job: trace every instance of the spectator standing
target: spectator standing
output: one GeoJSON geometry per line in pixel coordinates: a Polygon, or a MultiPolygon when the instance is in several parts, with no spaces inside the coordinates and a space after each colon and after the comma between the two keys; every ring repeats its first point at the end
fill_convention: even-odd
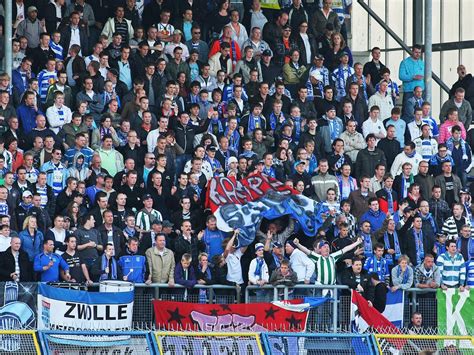
{"type": "Polygon", "coordinates": [[[422,47],[416,44],[412,47],[412,51],[411,56],[405,59],[400,63],[399,72],[399,77],[403,84],[403,103],[404,113],[403,117],[405,117],[405,110],[407,107],[407,103],[410,98],[414,96],[413,91],[417,85],[423,90],[424,88],[424,62],[421,58],[422,51],[422,47]]]}
{"type": "Polygon", "coordinates": [[[40,278],[41,282],[57,282],[63,279],[66,281],[70,281],[71,277],[69,271],[69,266],[63,258],[58,255],[54,253],[54,241],[50,240],[44,240],[43,245],[43,252],[35,256],[34,263],[34,271],[40,274],[40,278]]]}
{"type": "Polygon", "coordinates": [[[166,243],[166,236],[162,232],[155,235],[155,246],[150,248],[146,252],[146,257],[149,270],[148,282],[159,283],[165,283],[172,287],[174,286],[175,264],[175,259],[173,251],[165,247],[166,243]]]}
{"type": "Polygon", "coordinates": [[[391,272],[393,286],[391,287],[391,291],[394,292],[400,289],[405,290],[413,286],[414,274],[413,268],[409,264],[409,258],[405,255],[401,255],[398,261],[398,265],[393,268],[391,272]]]}
{"type": "Polygon", "coordinates": [[[0,280],[3,281],[26,282],[30,282],[34,280],[32,269],[33,271],[32,264],[27,253],[21,249],[21,238],[17,236],[11,237],[10,247],[0,254],[0,280]]]}
{"type": "Polygon", "coordinates": [[[440,285],[443,290],[447,290],[449,288],[459,288],[459,291],[463,292],[465,289],[466,271],[465,262],[461,254],[457,252],[456,241],[450,238],[446,243],[447,251],[439,256],[438,255],[437,262],[437,266],[438,266],[441,278],[441,285],[440,285]]]}

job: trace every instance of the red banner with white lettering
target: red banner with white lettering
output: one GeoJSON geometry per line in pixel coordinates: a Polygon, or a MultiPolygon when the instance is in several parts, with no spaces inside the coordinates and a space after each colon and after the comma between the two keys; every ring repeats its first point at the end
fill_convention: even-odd
{"type": "Polygon", "coordinates": [[[263,197],[268,190],[278,191],[284,194],[296,194],[296,191],[277,180],[261,173],[257,173],[238,181],[233,177],[215,177],[211,179],[207,190],[206,203],[206,207],[210,208],[213,213],[221,206],[227,204],[245,204],[263,197]]]}
{"type": "MultiPolygon", "coordinates": [[[[157,329],[169,330],[200,331],[211,331],[220,332],[227,331],[234,332],[249,331],[253,332],[264,331],[273,331],[300,332],[305,330],[309,310],[301,311],[292,311],[271,303],[233,304],[202,304],[181,302],[153,300],[155,315],[157,329]]],[[[300,300],[288,301],[294,303],[300,303],[300,300]]]]}

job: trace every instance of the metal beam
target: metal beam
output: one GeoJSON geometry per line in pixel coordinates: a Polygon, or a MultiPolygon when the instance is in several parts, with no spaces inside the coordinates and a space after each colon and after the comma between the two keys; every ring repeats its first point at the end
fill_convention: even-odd
{"type": "MultiPolygon", "coordinates": [[[[389,34],[407,53],[412,54],[411,50],[405,42],[388,26],[386,24],[363,0],[357,0],[361,7],[368,12],[369,15],[389,34]]],[[[433,79],[445,92],[449,94],[450,89],[433,71],[431,74],[433,79]]]]}
{"type": "Polygon", "coordinates": [[[432,68],[432,0],[425,0],[425,13],[424,11],[425,18],[424,39],[425,50],[424,54],[425,64],[424,78],[425,90],[425,98],[428,102],[432,102],[432,80],[431,76],[432,68]]]}
{"type": "MultiPolygon", "coordinates": [[[[434,52],[447,51],[453,51],[457,50],[470,49],[474,48],[474,40],[467,40],[465,41],[448,42],[440,43],[433,43],[432,46],[432,51],[434,52]]],[[[395,47],[397,48],[391,48],[381,49],[382,52],[387,52],[398,51],[402,48],[399,47],[395,47]]]]}
{"type": "Polygon", "coordinates": [[[423,43],[423,0],[413,0],[413,6],[412,4],[413,14],[412,18],[413,20],[413,44],[419,44],[423,43]]]}
{"type": "Polygon", "coordinates": [[[12,72],[13,59],[12,48],[12,40],[13,36],[12,29],[13,24],[12,19],[12,4],[13,0],[5,0],[5,22],[4,27],[5,35],[4,39],[5,39],[4,47],[5,55],[5,71],[11,78],[12,72]]]}

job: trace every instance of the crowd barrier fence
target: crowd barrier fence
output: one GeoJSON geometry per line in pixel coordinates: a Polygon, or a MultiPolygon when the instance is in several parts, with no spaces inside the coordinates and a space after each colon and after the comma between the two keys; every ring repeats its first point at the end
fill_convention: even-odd
{"type": "MultiPolygon", "coordinates": [[[[155,330],[152,299],[204,303],[230,304],[239,303],[269,302],[279,300],[286,300],[308,296],[318,296],[325,295],[330,299],[325,304],[310,311],[306,328],[306,332],[350,332],[350,307],[351,301],[348,287],[343,285],[326,286],[316,285],[297,285],[290,287],[266,285],[262,287],[258,286],[248,286],[244,288],[224,285],[195,285],[196,292],[184,299],[183,293],[178,291],[184,287],[178,284],[170,288],[168,284],[135,284],[135,292],[133,322],[133,330],[155,330]],[[199,294],[199,290],[206,290],[205,294],[199,294]],[[254,292],[258,290],[266,292],[254,292]]],[[[435,330],[434,335],[438,329],[437,318],[437,307],[436,290],[411,288],[405,291],[404,326],[409,324],[411,314],[416,311],[423,313],[425,327],[435,330]]],[[[16,300],[20,298],[29,305],[33,314],[36,312],[36,305],[38,288],[36,283],[24,283],[0,282],[0,305],[16,300]]],[[[36,329],[36,323],[31,322],[17,327],[12,326],[8,328],[21,329],[36,329]]],[[[98,290],[100,284],[95,284],[87,288],[91,291],[98,290]]],[[[63,286],[68,287],[65,283],[63,286]]]]}
{"type": "Polygon", "coordinates": [[[235,354],[270,355],[296,354],[300,355],[351,354],[375,355],[394,354],[415,355],[427,350],[440,354],[474,354],[474,336],[425,335],[413,334],[374,334],[325,333],[247,332],[215,332],[127,331],[30,331],[0,330],[0,353],[20,355],[66,355],[70,354],[91,355],[133,355],[153,355],[206,354],[229,353],[235,354]]]}

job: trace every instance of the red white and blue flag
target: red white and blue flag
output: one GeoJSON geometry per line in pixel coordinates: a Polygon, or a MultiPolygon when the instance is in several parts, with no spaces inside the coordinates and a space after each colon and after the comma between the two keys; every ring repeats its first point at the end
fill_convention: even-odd
{"type": "Polygon", "coordinates": [[[204,331],[215,331],[220,332],[225,331],[234,332],[251,331],[249,332],[270,331],[304,332],[310,308],[322,304],[328,300],[327,298],[306,298],[288,301],[269,303],[235,304],[207,304],[167,301],[153,300],[157,328],[165,330],[204,331]]]}

